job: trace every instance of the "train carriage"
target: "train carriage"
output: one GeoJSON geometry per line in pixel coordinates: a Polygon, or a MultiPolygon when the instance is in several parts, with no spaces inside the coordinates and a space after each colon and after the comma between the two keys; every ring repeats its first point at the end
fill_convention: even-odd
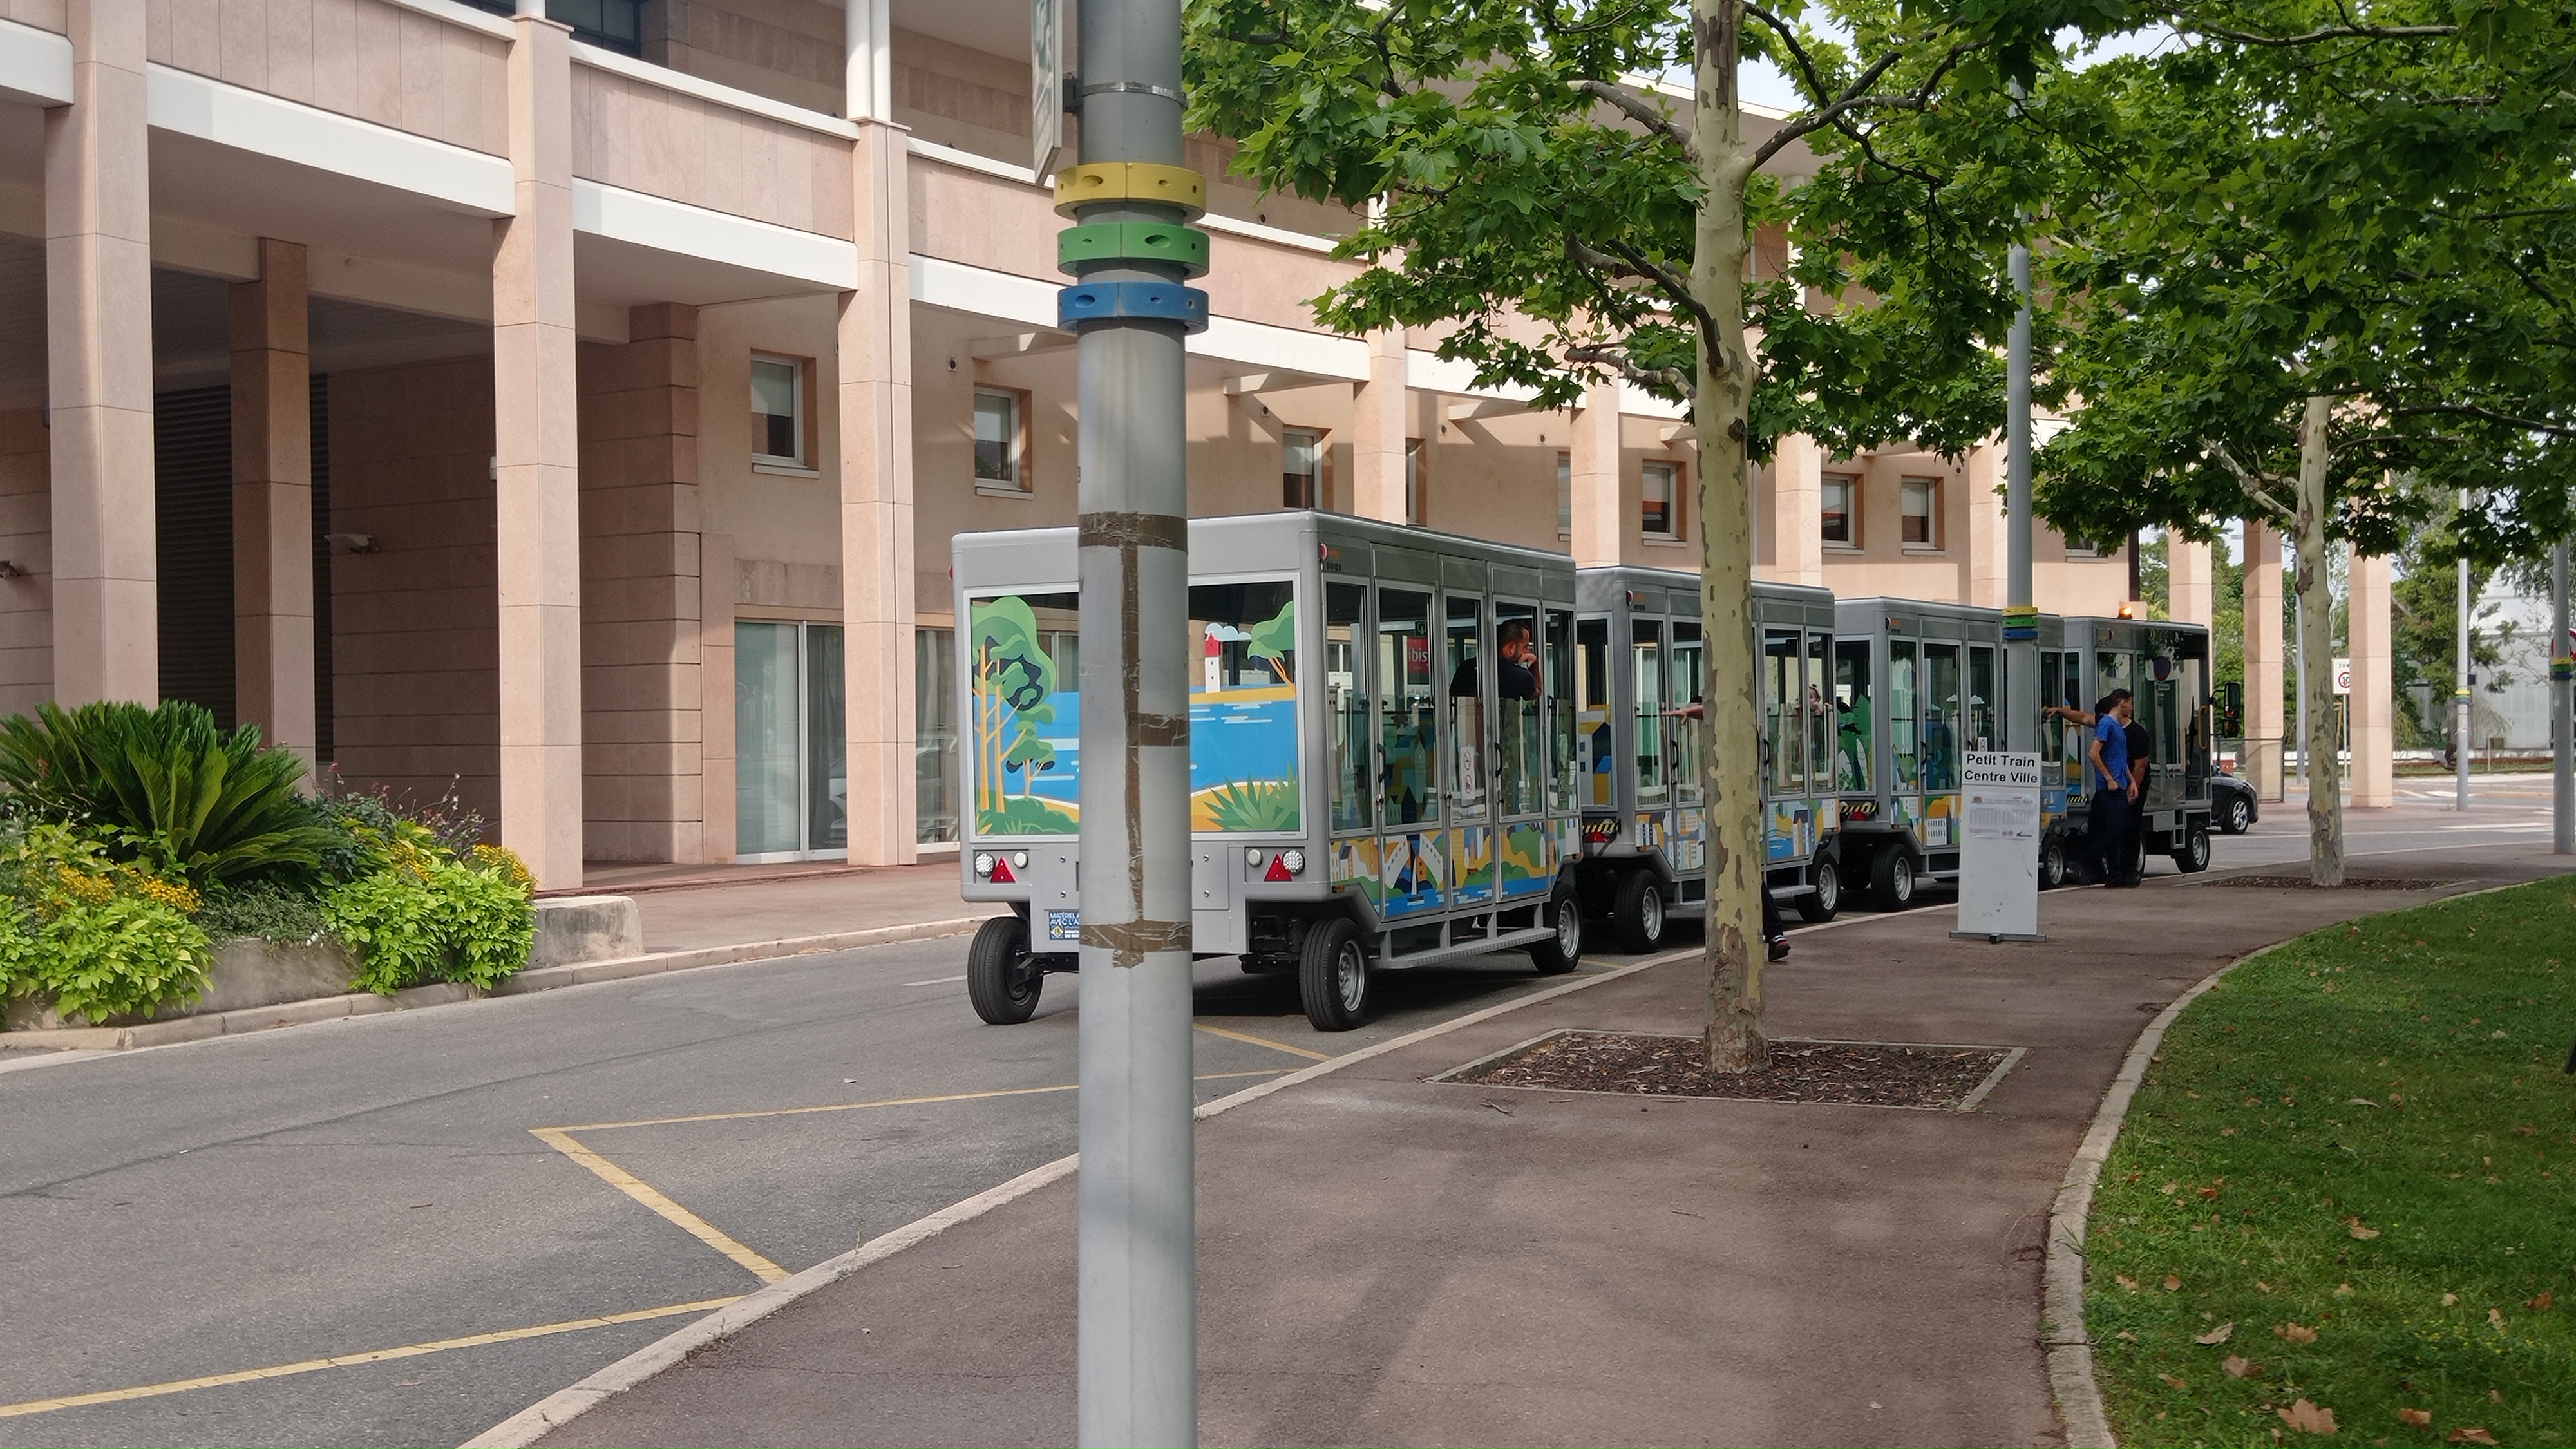
{"type": "MultiPolygon", "coordinates": [[[[2136,697],[2135,718],[2149,737],[2148,770],[2138,805],[2135,869],[2148,854],[2166,854],[2187,874],[2207,869],[2211,856],[2213,737],[2210,631],[2205,625],[2125,618],[2069,617],[2063,621],[2061,648],[2055,652],[2057,694],[2047,694],[2051,660],[2043,653],[2043,698],[2088,712],[2114,689],[2126,688],[2136,697]]],[[[2090,737],[2079,727],[2060,724],[2045,739],[2070,789],[2063,843],[2068,854],[2083,850],[2085,752],[2090,737]]],[[[2043,882],[2051,884],[2048,859],[2043,856],[2043,882]]],[[[2064,859],[2059,860],[2056,879],[2064,878],[2064,859]]]]}
{"type": "MultiPolygon", "coordinates": [[[[1615,565],[1578,571],[1575,670],[1578,787],[1583,813],[1583,858],[1578,874],[1588,913],[1609,923],[1625,950],[1643,953],[1660,943],[1668,919],[1702,917],[1706,913],[1704,771],[1710,741],[1700,705],[1707,688],[1698,574],[1615,565]]],[[[1835,619],[1833,595],[1821,588],[1756,582],[1753,595],[1764,750],[1760,804],[1766,824],[1765,886],[1815,921],[1830,919],[1840,906],[1841,878],[1834,839],[1838,802],[1832,787],[1832,719],[1822,699],[1835,619]]]]}
{"type": "Polygon", "coordinates": [[[1882,598],[1840,600],[1837,609],[1832,698],[1837,720],[1836,786],[1841,795],[1841,859],[1855,884],[1865,883],[1874,906],[1892,910],[1911,903],[1922,880],[1955,881],[1961,858],[1961,772],[1965,750],[2001,748],[2002,664],[2001,613],[1984,607],[1882,598]]]}
{"type": "MultiPolygon", "coordinates": [[[[1580,857],[1573,705],[1575,576],[1565,556],[1323,513],[1293,512],[1190,521],[1189,632],[1202,661],[1190,702],[1193,940],[1198,956],[1239,956],[1246,970],[1296,972],[1305,1012],[1321,1030],[1349,1029],[1367,1017],[1374,972],[1521,948],[1544,974],[1573,970],[1583,947],[1572,865],[1580,857]]],[[[965,898],[1009,903],[1013,912],[984,926],[970,951],[968,993],[987,1022],[1021,1022],[1034,1011],[1046,973],[1075,969],[1079,927],[1079,654],[1075,530],[1062,528],[958,535],[954,570],[966,812],[960,856],[965,898]]]]}

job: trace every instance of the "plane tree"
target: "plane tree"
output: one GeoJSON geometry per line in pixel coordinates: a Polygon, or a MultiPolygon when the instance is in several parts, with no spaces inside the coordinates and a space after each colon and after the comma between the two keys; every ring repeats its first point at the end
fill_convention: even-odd
{"type": "Polygon", "coordinates": [[[1708,697],[1708,1061],[1722,1071],[1765,1066],[1759,920],[1763,865],[1751,601],[1750,469],[1783,433],[1805,433],[1842,455],[1902,439],[1953,455],[1994,434],[2003,418],[2000,352],[2013,305],[2002,255],[2022,216],[2046,191],[2049,152],[2020,126],[2006,86],[2035,80],[2059,28],[2110,26],[2120,0],[1386,0],[1382,0],[1191,0],[1184,17],[1191,122],[1237,140],[1237,168],[1274,188],[1344,203],[1365,219],[1338,250],[1368,267],[1315,302],[1322,321],[1350,333],[1405,326],[1440,330],[1440,355],[1473,363],[1478,384],[1530,388],[1539,408],[1571,407],[1599,380],[1628,382],[1687,408],[1697,440],[1708,697]],[[1756,59],[1777,63],[1801,97],[1787,117],[1758,114],[1742,101],[1740,69],[1756,59]],[[1794,261],[1759,275],[1749,263],[1757,230],[1784,234],[1794,261]]]}
{"type": "MultiPolygon", "coordinates": [[[[2418,1],[2257,0],[2221,9],[2167,12],[2181,33],[2163,51],[2055,74],[2030,110],[2062,149],[2043,269],[2063,325],[2050,379],[2072,402],[2072,424],[2038,455],[2038,509],[2071,536],[2102,538],[2154,523],[2207,537],[2218,519],[2261,518],[2292,537],[2308,657],[2328,655],[2327,548],[2337,538],[2370,553],[2393,553],[2449,489],[2473,484],[2484,502],[2461,535],[2494,552],[2565,532],[2571,343],[2562,237],[2571,216],[2566,17],[2510,5],[2434,6],[2418,1]]],[[[2320,886],[2341,883],[2344,859],[2330,678],[2308,671],[2311,875],[2320,886]]]]}

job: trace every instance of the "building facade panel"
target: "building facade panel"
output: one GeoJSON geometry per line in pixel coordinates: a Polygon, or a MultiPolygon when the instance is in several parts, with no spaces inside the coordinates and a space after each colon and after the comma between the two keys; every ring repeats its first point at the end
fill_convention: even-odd
{"type": "Polygon", "coordinates": [[[838,239],[851,239],[851,144],[841,137],[757,115],[591,64],[577,63],[573,69],[572,150],[574,174],[609,185],[838,239]]]}

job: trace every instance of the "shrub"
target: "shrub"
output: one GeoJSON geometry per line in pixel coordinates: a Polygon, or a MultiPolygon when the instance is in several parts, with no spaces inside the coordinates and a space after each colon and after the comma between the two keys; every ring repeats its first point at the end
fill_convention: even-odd
{"type": "Polygon", "coordinates": [[[0,838],[0,949],[0,995],[46,994],[60,1013],[99,1021],[142,1015],[194,1000],[204,988],[210,943],[205,931],[188,918],[201,902],[190,886],[110,858],[99,831],[58,824],[12,822],[0,838]]]}
{"type": "Polygon", "coordinates": [[[334,839],[295,792],[304,764],[292,751],[261,748],[257,728],[247,725],[226,735],[203,707],[173,700],[152,708],[126,702],[99,702],[67,711],[48,701],[35,715],[0,718],[0,783],[40,820],[92,823],[108,832],[108,850],[120,859],[147,863],[157,875],[180,875],[197,887],[253,878],[309,878],[334,839]]]}
{"type": "Polygon", "coordinates": [[[386,866],[336,889],[323,899],[321,910],[332,931],[361,955],[355,988],[386,994],[434,980],[456,981],[487,990],[525,965],[533,942],[534,911],[523,868],[512,854],[496,847],[474,853],[473,863],[457,861],[407,835],[398,835],[388,849],[386,866]]]}

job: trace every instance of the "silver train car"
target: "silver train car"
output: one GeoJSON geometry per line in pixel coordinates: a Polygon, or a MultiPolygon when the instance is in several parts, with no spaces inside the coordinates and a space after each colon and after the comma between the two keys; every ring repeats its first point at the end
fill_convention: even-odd
{"type": "MultiPolygon", "coordinates": [[[[1704,778],[1710,741],[1701,704],[1708,688],[1698,574],[1615,565],[1578,570],[1575,664],[1577,785],[1583,816],[1583,855],[1576,875],[1587,914],[1607,924],[1623,951],[1643,953],[1661,944],[1668,921],[1706,916],[1704,778]]],[[[1756,582],[1753,593],[1763,734],[1761,803],[1766,826],[1765,886],[1811,921],[1830,920],[1842,903],[1831,716],[1823,695],[1835,624],[1834,596],[1822,588],[1756,582]]]]}
{"type": "MultiPolygon", "coordinates": [[[[1368,1017],[1375,972],[1506,950],[1525,950],[1543,975],[1574,970],[1584,945],[1574,869],[1581,856],[1574,713],[1576,579],[1565,556],[1312,511],[1191,520],[1189,631],[1204,654],[1190,702],[1193,944],[1198,956],[1238,956],[1247,972],[1295,972],[1302,1006],[1319,1030],[1349,1029],[1368,1017]]],[[[1048,973],[1077,969],[1080,673],[1074,529],[960,534],[953,548],[964,814],[960,855],[964,897],[1012,907],[979,930],[969,954],[968,995],[986,1022],[1026,1021],[1048,973]]]]}
{"type": "MultiPolygon", "coordinates": [[[[2070,617],[2063,620],[2060,648],[2042,654],[2043,700],[2088,712],[2114,688],[2128,688],[2136,699],[2135,721],[2146,729],[2148,770],[2140,796],[2131,870],[2139,869],[2148,854],[2167,854],[2185,874],[2207,870],[2211,857],[2214,716],[2210,630],[2205,625],[2124,618],[2070,617]]],[[[2068,857],[2082,854],[2089,805],[2083,793],[2088,731],[2053,720],[2042,739],[2064,778],[2067,797],[2055,866],[2043,848],[2042,883],[2053,886],[2066,878],[2068,857]]]]}

